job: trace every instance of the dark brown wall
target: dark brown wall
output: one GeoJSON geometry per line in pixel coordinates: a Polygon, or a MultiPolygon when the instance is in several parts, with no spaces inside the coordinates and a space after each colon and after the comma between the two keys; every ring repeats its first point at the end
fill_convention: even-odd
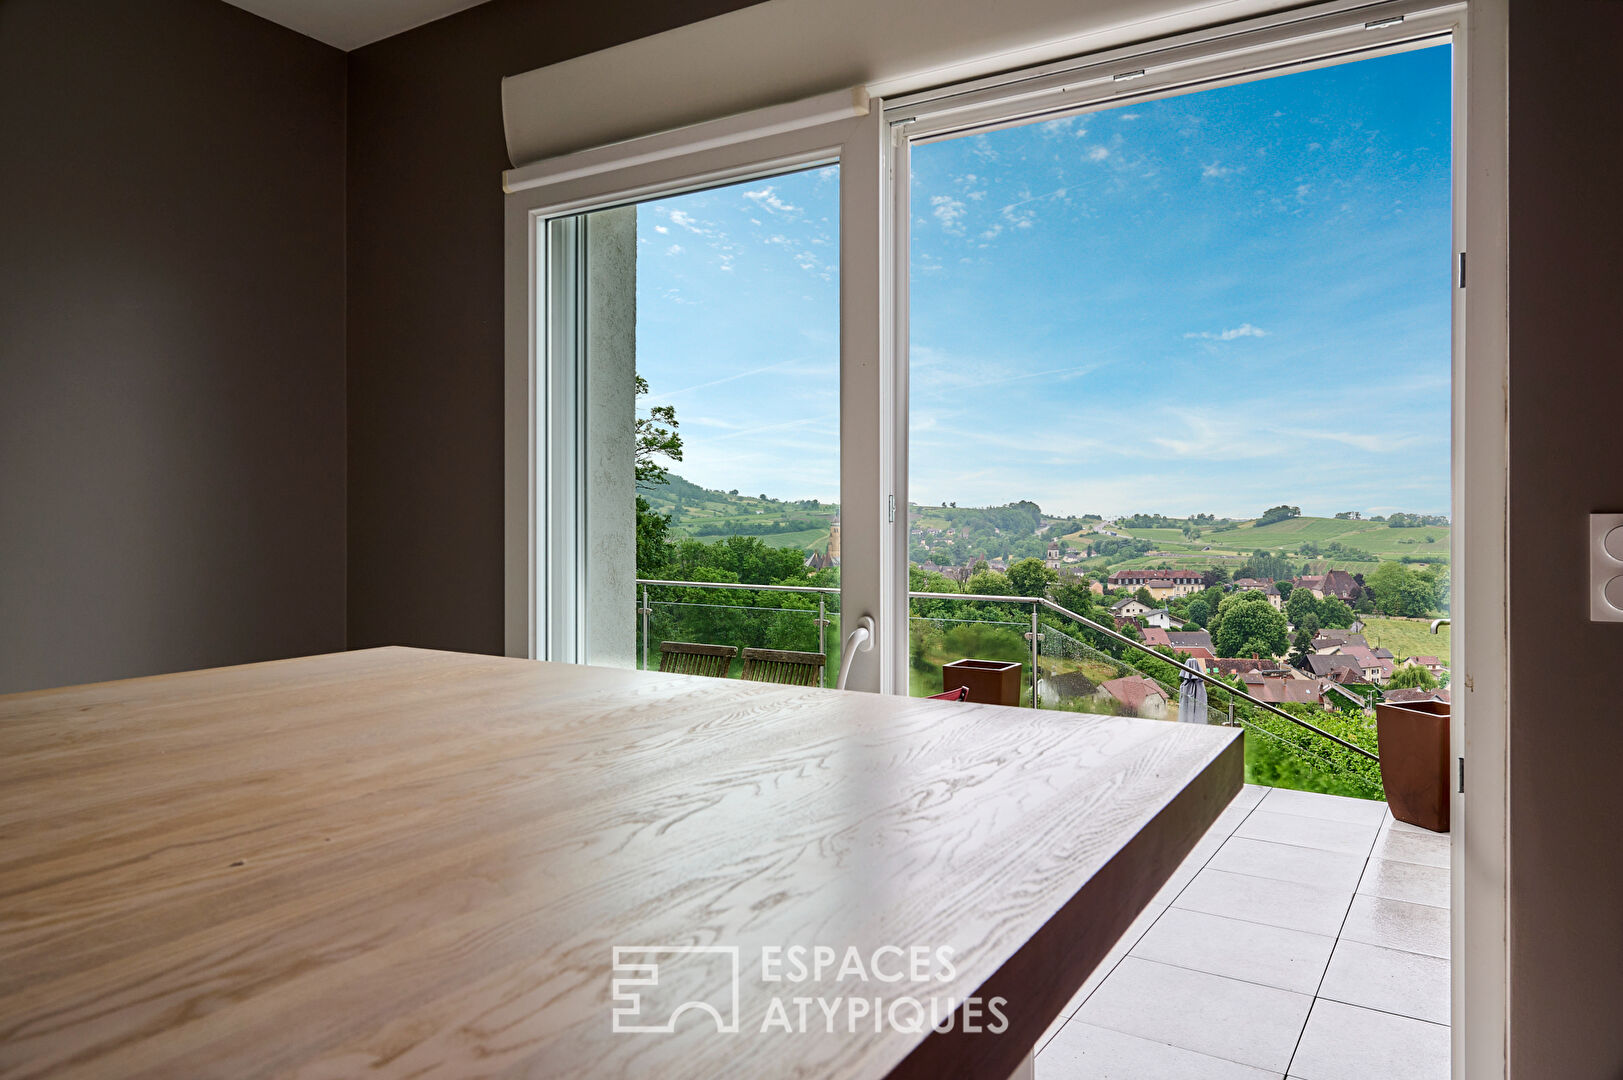
{"type": "Polygon", "coordinates": [[[3,0],[0,4],[0,692],[337,649],[344,646],[344,58],[341,53],[213,0],[3,0]]]}
{"type": "Polygon", "coordinates": [[[1619,346],[1623,280],[1623,101],[1616,82],[1623,51],[1623,5],[1613,0],[1517,0],[1512,9],[1510,45],[1510,400],[1511,758],[1512,1058],[1516,1077],[1623,1078],[1623,813],[1618,809],[1623,758],[1623,702],[1611,687],[1623,673],[1623,624],[1588,622],[1587,514],[1623,510],[1623,449],[1616,409],[1623,400],[1623,347],[1619,346]]]}
{"type": "Polygon", "coordinates": [[[503,200],[500,174],[508,165],[501,119],[500,78],[747,5],[743,0],[608,0],[591,4],[559,4],[525,0],[496,0],[362,49],[350,55],[349,354],[349,642],[352,648],[394,643],[496,653],[503,649],[503,200]]]}

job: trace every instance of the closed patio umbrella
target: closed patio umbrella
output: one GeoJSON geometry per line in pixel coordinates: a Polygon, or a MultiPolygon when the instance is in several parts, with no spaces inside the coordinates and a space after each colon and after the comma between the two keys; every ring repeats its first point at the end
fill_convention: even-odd
{"type": "Polygon", "coordinates": [[[1182,671],[1179,702],[1179,722],[1207,724],[1208,697],[1204,681],[1192,672],[1182,671]]]}

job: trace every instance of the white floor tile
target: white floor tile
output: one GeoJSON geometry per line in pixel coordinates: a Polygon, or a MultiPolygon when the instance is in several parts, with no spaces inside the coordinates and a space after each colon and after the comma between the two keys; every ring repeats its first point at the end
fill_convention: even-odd
{"type": "Polygon", "coordinates": [[[1446,908],[1451,907],[1451,891],[1450,872],[1447,868],[1376,858],[1370,858],[1357,889],[1358,893],[1446,908]]]}
{"type": "Polygon", "coordinates": [[[1448,1080],[1450,1073],[1450,1035],[1447,1027],[1409,1018],[1320,999],[1316,1001],[1290,1068],[1290,1075],[1305,1080],[1448,1080]]]}
{"type": "Polygon", "coordinates": [[[1378,825],[1389,816],[1385,802],[1277,788],[1270,791],[1263,804],[1263,809],[1272,812],[1299,815],[1353,823],[1378,825]]]}
{"type": "Polygon", "coordinates": [[[1365,860],[1363,856],[1237,836],[1229,839],[1207,864],[1211,868],[1282,880],[1350,889],[1355,888],[1364,872],[1365,860]]]}
{"type": "Polygon", "coordinates": [[[1257,810],[1253,811],[1234,832],[1238,836],[1346,853],[1363,857],[1368,855],[1379,831],[1377,822],[1355,823],[1269,812],[1269,801],[1265,801],[1257,810]]]}
{"type": "Polygon", "coordinates": [[[1345,940],[1338,942],[1318,994],[1323,998],[1446,1025],[1450,1022],[1450,961],[1441,958],[1345,940]]]}
{"type": "Polygon", "coordinates": [[[1174,908],[1165,913],[1134,947],[1131,956],[1312,995],[1318,986],[1336,941],[1332,937],[1174,908]]]}
{"type": "Polygon", "coordinates": [[[1279,1080],[1280,1074],[1100,1027],[1073,1021],[1045,1050],[1039,1052],[1035,1062],[1036,1080],[1279,1080]]]}
{"type": "Polygon", "coordinates": [[[1208,867],[1198,875],[1174,902],[1173,907],[1331,936],[1336,935],[1353,894],[1351,889],[1284,881],[1233,873],[1208,867]]]}
{"type": "Polygon", "coordinates": [[[1340,935],[1342,939],[1445,958],[1450,957],[1450,913],[1447,909],[1366,895],[1356,895],[1353,900],[1340,935]]]}
{"type": "Polygon", "coordinates": [[[1382,832],[1371,853],[1373,857],[1445,868],[1450,865],[1450,843],[1449,834],[1439,834],[1422,831],[1404,832],[1389,829],[1382,832]]]}
{"type": "Polygon", "coordinates": [[[1284,1072],[1312,1001],[1310,996],[1148,961],[1128,956],[1072,1018],[1082,1022],[1246,1064],[1280,1074],[1284,1072]]]}

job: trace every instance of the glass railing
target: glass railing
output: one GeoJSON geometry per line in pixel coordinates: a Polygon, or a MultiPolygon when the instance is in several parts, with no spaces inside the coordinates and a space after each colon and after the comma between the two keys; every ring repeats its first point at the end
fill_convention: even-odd
{"type": "MultiPolygon", "coordinates": [[[[1361,710],[1336,710],[1304,705],[1279,706],[1254,698],[1225,679],[1156,651],[1044,598],[910,592],[909,694],[921,697],[952,689],[943,671],[953,661],[971,659],[1019,665],[1018,693],[1020,705],[1062,711],[1179,720],[1182,683],[1188,674],[1206,683],[1206,723],[1238,725],[1246,729],[1247,780],[1255,783],[1379,799],[1382,795],[1373,716],[1361,710]]],[[[840,653],[838,589],[808,586],[773,586],[638,579],[637,654],[642,668],[657,669],[663,641],[822,653],[826,659],[822,685],[837,685],[840,653]]],[[[729,674],[737,676],[741,660],[734,658],[729,674]]]]}
{"type": "Polygon", "coordinates": [[[804,586],[764,586],[638,579],[636,656],[640,669],[659,669],[661,643],[677,642],[738,647],[727,675],[736,677],[741,671],[743,648],[755,648],[821,653],[826,658],[821,685],[832,687],[837,684],[840,653],[838,636],[839,590],[804,586]]]}

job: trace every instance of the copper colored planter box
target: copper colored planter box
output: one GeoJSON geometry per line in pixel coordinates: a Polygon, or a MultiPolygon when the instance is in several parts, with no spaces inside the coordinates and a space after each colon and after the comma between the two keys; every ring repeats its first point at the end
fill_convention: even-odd
{"type": "Polygon", "coordinates": [[[976,659],[963,659],[943,665],[943,693],[963,686],[968,689],[967,701],[980,703],[1019,706],[1021,698],[1021,664],[1017,662],[1006,662],[976,659]]]}
{"type": "Polygon", "coordinates": [[[1448,702],[1426,701],[1400,705],[1380,703],[1376,705],[1378,746],[1383,784],[1391,813],[1396,819],[1436,832],[1450,831],[1450,706],[1448,702]]]}

